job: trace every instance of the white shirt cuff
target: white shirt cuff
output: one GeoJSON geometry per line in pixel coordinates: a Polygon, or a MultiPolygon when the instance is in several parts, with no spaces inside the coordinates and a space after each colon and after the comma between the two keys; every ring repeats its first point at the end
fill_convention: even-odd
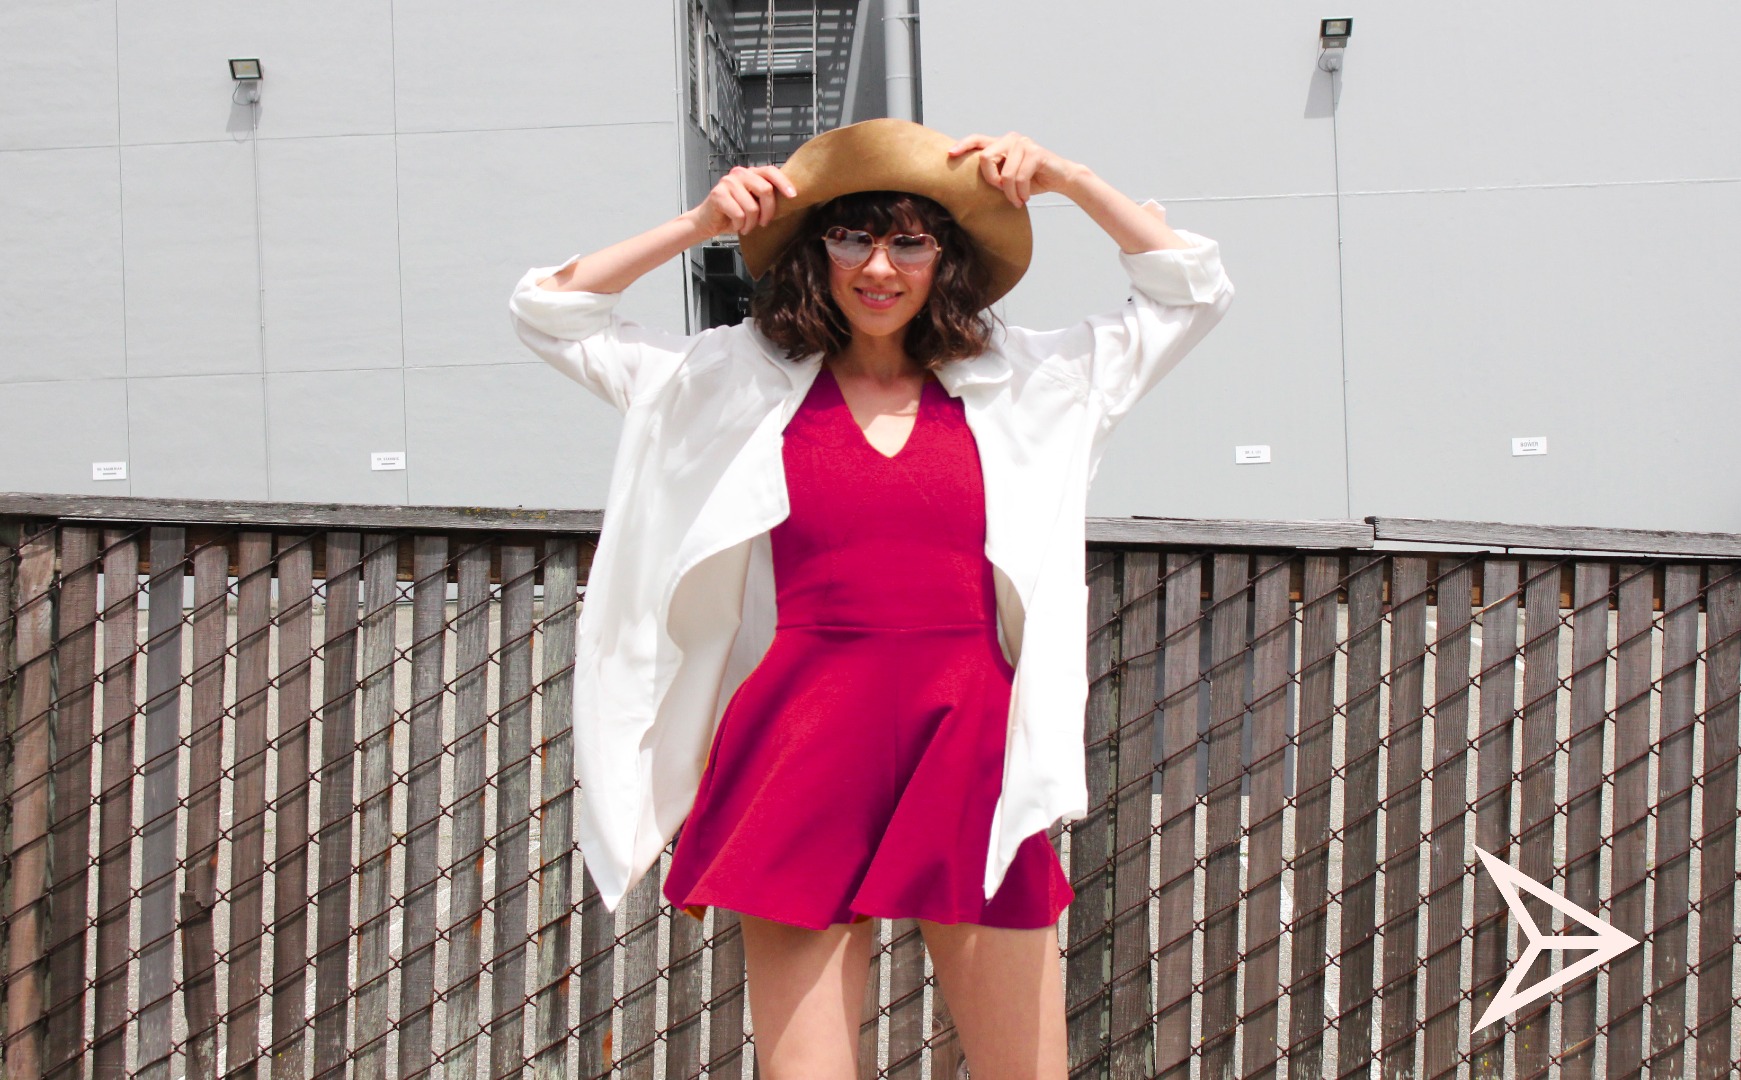
{"type": "Polygon", "coordinates": [[[578,254],[556,266],[531,268],[517,283],[510,300],[510,309],[515,316],[534,328],[552,337],[579,341],[603,328],[622,294],[547,289],[539,287],[537,283],[565,269],[582,256],[578,254]]]}
{"type": "Polygon", "coordinates": [[[1220,291],[1224,274],[1216,241],[1182,229],[1174,229],[1176,233],[1190,244],[1189,248],[1156,250],[1132,254],[1119,251],[1120,261],[1134,286],[1158,303],[1169,305],[1187,305],[1211,302],[1220,291]]]}

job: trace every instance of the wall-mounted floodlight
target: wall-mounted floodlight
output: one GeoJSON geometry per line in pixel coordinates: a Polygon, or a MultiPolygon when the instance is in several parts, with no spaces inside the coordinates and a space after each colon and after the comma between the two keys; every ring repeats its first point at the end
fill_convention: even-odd
{"type": "Polygon", "coordinates": [[[260,61],[256,58],[233,58],[228,61],[232,79],[241,85],[241,100],[250,104],[259,102],[259,83],[263,76],[260,61]]]}
{"type": "Polygon", "coordinates": [[[1333,72],[1341,70],[1343,53],[1352,32],[1352,18],[1331,18],[1320,20],[1320,43],[1322,51],[1318,65],[1322,70],[1333,72]]]}

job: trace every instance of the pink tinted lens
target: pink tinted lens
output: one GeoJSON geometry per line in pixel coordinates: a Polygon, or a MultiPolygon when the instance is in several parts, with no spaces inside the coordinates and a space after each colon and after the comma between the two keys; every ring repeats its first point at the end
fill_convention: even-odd
{"type": "Polygon", "coordinates": [[[845,269],[853,269],[868,261],[874,248],[873,238],[867,232],[848,230],[837,227],[824,234],[825,245],[831,257],[845,269]]]}
{"type": "Polygon", "coordinates": [[[935,256],[938,250],[935,240],[927,235],[903,235],[892,237],[889,247],[891,260],[899,267],[906,269],[920,269],[929,264],[935,256]]]}

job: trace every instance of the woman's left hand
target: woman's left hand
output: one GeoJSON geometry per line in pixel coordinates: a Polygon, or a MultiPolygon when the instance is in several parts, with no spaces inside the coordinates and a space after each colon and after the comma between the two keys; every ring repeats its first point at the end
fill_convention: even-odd
{"type": "Polygon", "coordinates": [[[980,150],[980,170],[987,182],[1003,191],[1014,207],[1023,207],[1032,195],[1062,190],[1081,166],[1041,146],[1032,139],[1017,132],[1011,132],[999,138],[976,133],[961,139],[948,151],[951,158],[976,150],[980,150]]]}

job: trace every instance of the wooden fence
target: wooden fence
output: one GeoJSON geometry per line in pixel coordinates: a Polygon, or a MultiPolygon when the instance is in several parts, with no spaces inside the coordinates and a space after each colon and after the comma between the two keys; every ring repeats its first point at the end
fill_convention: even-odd
{"type": "MultiPolygon", "coordinates": [[[[1073,1077],[1733,1076],[1737,1070],[1735,912],[1741,537],[1381,519],[1359,522],[1090,521],[1089,815],[1052,830],[1078,896],[1061,921],[1073,1077]],[[1479,847],[1644,942],[1588,975],[1473,1032],[1522,945],[1479,847]]],[[[652,873],[609,915],[574,848],[571,713],[575,620],[599,523],[597,514],[0,495],[0,911],[4,1077],[343,1076],[734,1077],[756,1075],[738,925],[718,909],[703,923],[671,912],[652,873]]],[[[913,919],[882,922],[860,1041],[863,1076],[946,1079],[965,1071],[913,919]]],[[[1566,966],[1549,952],[1528,982],[1566,966]]]]}

